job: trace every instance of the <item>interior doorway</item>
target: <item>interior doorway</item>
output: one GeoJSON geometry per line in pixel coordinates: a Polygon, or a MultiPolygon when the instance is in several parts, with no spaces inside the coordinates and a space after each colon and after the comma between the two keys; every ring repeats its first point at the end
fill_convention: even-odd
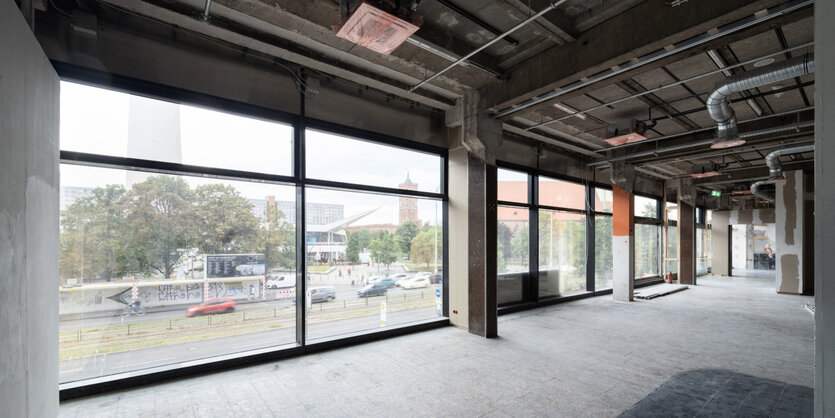
{"type": "Polygon", "coordinates": [[[775,267],[776,255],[774,251],[776,234],[776,224],[749,224],[731,225],[731,253],[732,275],[737,276],[764,276],[773,277],[775,273],[775,267]]]}

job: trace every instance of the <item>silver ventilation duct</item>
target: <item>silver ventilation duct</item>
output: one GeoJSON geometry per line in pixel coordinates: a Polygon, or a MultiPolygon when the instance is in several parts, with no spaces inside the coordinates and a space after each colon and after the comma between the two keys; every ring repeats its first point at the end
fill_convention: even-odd
{"type": "Polygon", "coordinates": [[[766,163],[770,170],[769,179],[756,182],[751,185],[751,190],[753,194],[757,196],[772,202],[774,201],[774,197],[758,189],[763,185],[768,184],[773,184],[785,181],[785,177],[783,176],[782,165],[780,157],[784,155],[796,154],[810,152],[814,152],[814,145],[791,147],[782,149],[769,153],[766,157],[766,163]]]}
{"type": "MultiPolygon", "coordinates": [[[[729,104],[728,97],[735,93],[796,77],[809,74],[814,72],[814,60],[809,55],[788,60],[774,65],[763,67],[731,77],[717,84],[716,89],[711,93],[706,102],[707,109],[712,119],[718,123],[717,142],[728,142],[738,140],[737,121],[734,111],[729,104]]],[[[734,145],[741,145],[742,141],[734,145]]]]}

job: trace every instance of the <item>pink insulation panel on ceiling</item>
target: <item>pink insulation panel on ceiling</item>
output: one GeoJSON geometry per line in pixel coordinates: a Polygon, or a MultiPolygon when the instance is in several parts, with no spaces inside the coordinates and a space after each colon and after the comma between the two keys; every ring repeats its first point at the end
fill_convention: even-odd
{"type": "Polygon", "coordinates": [[[419,27],[388,13],[363,2],[339,29],[336,34],[337,36],[385,55],[389,55],[419,29],[419,27]]]}

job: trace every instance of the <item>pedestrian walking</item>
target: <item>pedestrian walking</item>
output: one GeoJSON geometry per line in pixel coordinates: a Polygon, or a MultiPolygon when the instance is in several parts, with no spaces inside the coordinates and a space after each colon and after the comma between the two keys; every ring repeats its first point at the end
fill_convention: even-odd
{"type": "Polygon", "coordinates": [[[248,300],[251,301],[255,296],[255,289],[253,285],[250,285],[249,292],[248,300]]]}

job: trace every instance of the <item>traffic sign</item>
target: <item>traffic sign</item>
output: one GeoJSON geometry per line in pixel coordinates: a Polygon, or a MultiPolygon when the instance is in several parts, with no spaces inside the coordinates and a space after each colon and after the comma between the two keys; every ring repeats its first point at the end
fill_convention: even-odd
{"type": "Polygon", "coordinates": [[[435,295],[437,296],[435,297],[441,297],[441,291],[440,289],[436,289],[435,295]]]}

